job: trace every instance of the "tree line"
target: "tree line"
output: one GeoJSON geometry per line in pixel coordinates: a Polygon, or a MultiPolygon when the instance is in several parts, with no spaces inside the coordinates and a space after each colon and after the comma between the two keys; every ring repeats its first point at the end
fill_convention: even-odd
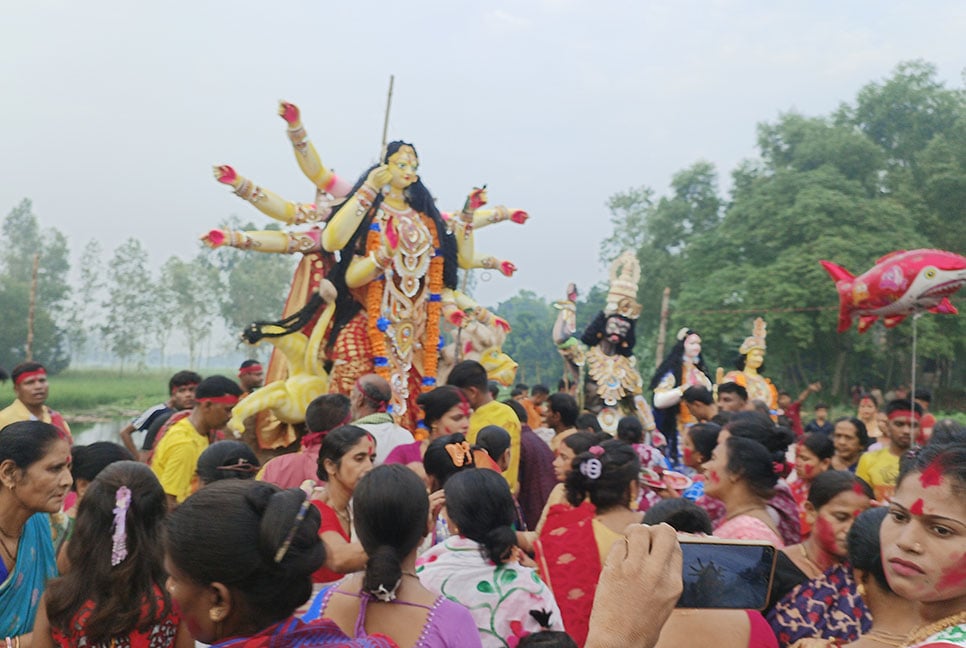
{"type": "MultiPolygon", "coordinates": [[[[757,156],[732,169],[730,195],[722,195],[715,166],[702,160],[674,174],[668,195],[659,196],[651,187],[640,186],[616,193],[608,201],[612,232],[602,243],[599,256],[604,263],[628,248],[636,251],[643,271],[638,297],[645,309],[637,324],[637,356],[645,378],[653,372],[662,292],[671,288],[668,347],[680,326],[699,331],[710,366],[732,367],[742,339],[750,334],[754,317],[763,316],[768,324],[766,375],[794,394],[812,380],[821,380],[836,394],[844,396],[851,385],[884,386],[909,382],[912,356],[912,320],[888,330],[880,323],[861,336],[854,328],[840,335],[836,331],[839,304],[833,282],[817,262],[828,258],[859,275],[890,251],[926,247],[966,253],[966,94],[962,88],[946,88],[929,62],[902,62],[887,79],[866,84],[853,99],[828,115],[810,117],[792,111],[757,126],[757,156]]],[[[933,386],[962,386],[966,372],[956,357],[966,357],[966,320],[961,316],[927,314],[918,320],[919,380],[933,386]]],[[[525,292],[495,308],[515,326],[506,346],[534,380],[536,366],[560,366],[548,337],[554,314],[548,302],[525,292]]],[[[585,326],[597,311],[592,307],[578,308],[578,325],[585,326]]]]}

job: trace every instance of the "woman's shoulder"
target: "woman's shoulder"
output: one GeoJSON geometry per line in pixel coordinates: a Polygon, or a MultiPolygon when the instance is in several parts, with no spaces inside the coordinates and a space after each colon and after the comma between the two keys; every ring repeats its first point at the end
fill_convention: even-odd
{"type": "Polygon", "coordinates": [[[739,515],[725,522],[716,529],[714,535],[718,537],[739,540],[758,540],[772,543],[779,548],[784,547],[784,541],[765,522],[754,516],[748,515],[739,515]]]}
{"type": "Polygon", "coordinates": [[[471,648],[482,647],[480,635],[475,621],[468,609],[461,605],[440,595],[436,600],[430,611],[422,634],[416,645],[419,648],[471,648]]]}

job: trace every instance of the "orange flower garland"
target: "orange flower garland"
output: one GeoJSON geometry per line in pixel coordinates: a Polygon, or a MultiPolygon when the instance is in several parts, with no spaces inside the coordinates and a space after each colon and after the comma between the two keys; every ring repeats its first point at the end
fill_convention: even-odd
{"type": "MultiPolygon", "coordinates": [[[[427,318],[422,342],[423,350],[423,374],[422,387],[423,391],[429,391],[435,387],[438,368],[439,331],[442,302],[444,259],[438,251],[440,244],[437,226],[427,215],[419,214],[423,224],[431,234],[433,245],[433,254],[428,271],[427,318]]],[[[375,371],[385,379],[390,380],[390,369],[388,361],[385,333],[378,328],[382,298],[385,287],[385,279],[382,275],[368,283],[366,297],[367,325],[374,358],[384,358],[386,363],[375,363],[375,371]]],[[[382,231],[374,224],[367,233],[366,254],[375,259],[382,246],[382,231]]]]}

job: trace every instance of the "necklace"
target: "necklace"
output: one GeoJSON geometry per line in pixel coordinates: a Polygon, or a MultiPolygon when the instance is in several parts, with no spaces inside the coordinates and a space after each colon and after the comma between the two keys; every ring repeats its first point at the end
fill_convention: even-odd
{"type": "Polygon", "coordinates": [[[800,546],[802,555],[804,558],[818,573],[817,576],[825,572],[818,563],[811,559],[808,553],[805,543],[803,542],[800,546]]]}
{"type": "Polygon", "coordinates": [[[906,634],[897,633],[891,633],[881,630],[872,629],[867,633],[864,636],[877,642],[887,645],[901,647],[904,643],[906,634]]]}
{"type": "Polygon", "coordinates": [[[6,541],[0,538],[0,545],[12,563],[16,562],[16,554],[12,552],[7,545],[6,541]]]}
{"type": "Polygon", "coordinates": [[[19,535],[14,535],[7,532],[1,527],[0,528],[0,534],[7,537],[8,538],[16,540],[19,540],[21,536],[19,535]]]}
{"type": "Polygon", "coordinates": [[[748,507],[741,509],[733,513],[729,513],[726,517],[727,520],[729,520],[743,514],[760,509],[765,507],[761,505],[753,505],[748,507]]]}
{"type": "Polygon", "coordinates": [[[927,626],[921,626],[912,632],[908,637],[904,646],[910,647],[914,647],[920,644],[924,640],[940,631],[962,623],[966,620],[966,611],[965,611],[944,618],[927,626]]]}

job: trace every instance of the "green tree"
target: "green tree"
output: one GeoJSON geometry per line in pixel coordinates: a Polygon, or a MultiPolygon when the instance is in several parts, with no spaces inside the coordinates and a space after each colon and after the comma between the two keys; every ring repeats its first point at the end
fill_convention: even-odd
{"type": "Polygon", "coordinates": [[[4,219],[0,239],[0,298],[3,304],[0,326],[0,363],[9,367],[24,360],[26,356],[27,322],[35,256],[38,262],[36,302],[34,320],[33,358],[44,364],[52,374],[67,368],[70,361],[65,332],[62,327],[66,318],[64,314],[69,290],[67,280],[69,268],[67,238],[56,229],[42,230],[29,199],[25,199],[4,219]]]}
{"type": "MultiPolygon", "coordinates": [[[[188,347],[189,365],[193,367],[198,366],[201,345],[210,335],[214,320],[218,313],[220,298],[224,291],[216,268],[211,264],[206,251],[201,251],[189,262],[173,256],[166,261],[162,269],[160,289],[166,298],[164,307],[169,311],[171,327],[183,337],[188,347]]],[[[165,331],[159,331],[158,340],[166,339],[165,331]]]]}
{"type": "Polygon", "coordinates": [[[92,336],[95,340],[100,340],[100,333],[103,325],[101,304],[106,285],[102,245],[95,239],[90,239],[84,248],[79,261],[79,284],[72,292],[67,320],[67,335],[72,356],[76,360],[81,360],[91,349],[92,336]]]}
{"type": "Polygon", "coordinates": [[[108,349],[119,359],[121,374],[131,359],[137,358],[143,363],[151,330],[151,323],[155,309],[166,307],[154,301],[155,286],[148,268],[148,252],[137,239],[130,238],[116,248],[110,262],[106,283],[107,299],[101,304],[107,317],[101,331],[108,349]]]}

